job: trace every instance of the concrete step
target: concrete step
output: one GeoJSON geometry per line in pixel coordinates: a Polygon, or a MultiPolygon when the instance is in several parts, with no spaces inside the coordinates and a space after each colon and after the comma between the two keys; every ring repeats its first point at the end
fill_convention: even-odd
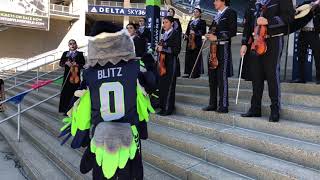
{"type": "MultiPolygon", "coordinates": [[[[283,179],[281,180],[290,179],[320,179],[320,171],[313,169],[303,167],[296,164],[265,155],[247,150],[210,139],[185,132],[180,130],[155,124],[149,124],[149,135],[150,139],[170,147],[184,152],[198,157],[211,163],[213,163],[236,172],[240,173],[255,179],[283,179]]],[[[171,156],[171,152],[164,152],[164,156],[171,156]]],[[[148,145],[143,147],[149,148],[153,146],[148,145]]],[[[165,147],[162,151],[158,150],[161,152],[165,151],[165,147]]],[[[154,159],[153,162],[159,162],[154,159]]]]}
{"type": "Polygon", "coordinates": [[[261,153],[299,164],[308,167],[314,168],[320,170],[320,145],[283,137],[256,131],[219,123],[210,122],[205,120],[179,115],[175,115],[163,117],[155,114],[152,118],[152,122],[158,124],[178,129],[190,133],[199,135],[224,143],[233,145],[259,153],[261,153]]]}
{"type": "MultiPolygon", "coordinates": [[[[56,98],[44,103],[37,107],[26,112],[24,116],[31,118],[33,123],[40,128],[41,128],[45,131],[50,133],[53,137],[57,137],[59,133],[59,130],[62,126],[62,122],[60,121],[64,118],[58,114],[57,113],[57,104],[53,105],[57,100],[56,98]],[[49,102],[52,101],[54,102],[49,102]]],[[[144,163],[144,167],[145,179],[160,180],[166,180],[177,179],[177,178],[162,171],[150,165],[151,164],[144,163]]],[[[23,106],[29,106],[33,104],[41,99],[37,96],[40,94],[46,94],[44,93],[40,93],[38,94],[31,94],[31,98],[29,97],[30,98],[24,100],[23,106]]],[[[78,166],[78,164],[75,165],[78,166]]],[[[69,145],[64,145],[67,146],[69,145]]]]}
{"type": "MultiPolygon", "coordinates": [[[[316,118],[320,116],[320,108],[315,108],[296,105],[290,105],[282,104],[281,109],[281,118],[288,120],[308,123],[313,124],[320,125],[320,118],[316,118]]],[[[205,95],[199,95],[183,93],[176,93],[176,101],[179,102],[187,104],[198,104],[203,106],[203,107],[208,105],[209,101],[209,97],[205,95]]],[[[229,109],[233,111],[242,112],[242,113],[248,111],[251,106],[251,105],[250,101],[241,99],[239,100],[237,105],[235,104],[235,100],[230,98],[229,101],[229,109]]],[[[270,104],[262,104],[262,113],[263,115],[268,117],[270,114],[270,104]]]]}
{"type": "Polygon", "coordinates": [[[198,180],[207,179],[249,179],[248,177],[242,176],[233,172],[206,162],[202,160],[183,153],[170,148],[171,147],[164,146],[158,143],[149,140],[142,142],[142,151],[144,159],[148,162],[152,163],[156,166],[166,171],[174,173],[174,175],[182,179],[198,180]]]}
{"type": "MultiPolygon", "coordinates": [[[[30,141],[34,144],[58,167],[67,174],[69,178],[82,180],[83,179],[91,179],[88,175],[86,176],[82,175],[78,169],[79,163],[80,165],[81,156],[68,146],[60,146],[60,141],[55,137],[49,134],[45,131],[43,129],[40,125],[34,121],[37,120],[42,120],[47,118],[47,115],[44,113],[37,113],[32,108],[28,114],[22,114],[21,127],[22,132],[30,139],[30,141]]],[[[13,114],[15,111],[8,106],[8,108],[6,111],[7,114],[13,114]]],[[[12,121],[15,126],[17,121],[12,121]]]]}
{"type": "Polygon", "coordinates": [[[274,123],[268,122],[268,117],[256,118],[247,118],[241,117],[239,112],[230,112],[227,114],[222,114],[214,112],[205,112],[201,110],[202,106],[194,105],[188,105],[180,103],[176,103],[176,114],[196,118],[207,120],[214,122],[221,123],[238,127],[244,128],[281,136],[305,141],[320,144],[320,126],[305,123],[297,122],[290,121],[282,119],[278,123],[274,123]]]}
{"type": "MultiPolygon", "coordinates": [[[[49,177],[54,180],[60,180],[69,179],[59,168],[44,155],[43,155],[41,151],[35,147],[35,145],[31,143],[28,137],[24,134],[21,135],[20,143],[17,141],[16,132],[17,132],[16,127],[13,127],[11,122],[6,122],[0,125],[1,133],[5,138],[22,164],[27,173],[27,177],[33,180],[43,179],[47,179],[49,177]]],[[[4,118],[4,114],[1,114],[1,117],[4,118]]]]}
{"type": "MultiPolygon", "coordinates": [[[[36,78],[37,75],[35,74],[22,74],[24,75],[20,75],[16,77],[16,82],[19,83],[24,82],[31,79],[36,78]]],[[[45,79],[53,79],[58,77],[64,74],[57,73],[55,72],[51,72],[53,73],[45,74],[47,75],[41,74],[38,75],[42,77],[39,77],[40,80],[45,79]]],[[[14,82],[15,80],[15,78],[8,78],[10,79],[6,79],[5,82],[14,82]]]]}
{"type": "MultiPolygon", "coordinates": [[[[45,103],[43,104],[37,108],[37,111],[42,112],[44,108],[45,110],[46,108],[46,119],[50,119],[48,121],[43,118],[38,117],[35,117],[35,120],[40,119],[44,119],[40,121],[42,122],[37,122],[38,124],[42,124],[46,123],[48,125],[42,125],[47,127],[44,129],[49,129],[48,126],[55,126],[55,128],[50,127],[50,131],[54,131],[54,129],[59,129],[58,121],[57,120],[54,124],[53,121],[55,121],[50,118],[56,117],[58,116],[54,113],[56,112],[56,107],[50,104],[45,103]]],[[[205,174],[203,171],[202,174],[191,173],[192,176],[198,177],[202,177],[202,176],[206,177],[210,177],[210,175],[211,174],[205,174]]],[[[26,106],[33,104],[30,102],[32,101],[38,101],[34,99],[36,98],[29,98],[31,99],[26,99],[24,102],[26,106]]],[[[35,114],[37,112],[31,112],[31,114],[35,114]]],[[[218,174],[212,174],[211,176],[216,175],[218,174]]],[[[219,172],[214,172],[217,173],[219,172]]],[[[57,131],[56,133],[58,133],[57,131]]],[[[208,168],[207,166],[206,168],[208,168]]],[[[169,172],[171,172],[170,170],[169,172]]],[[[200,173],[199,171],[198,173],[200,173]]],[[[176,175],[175,173],[174,175],[176,175]]],[[[161,176],[163,176],[162,174],[161,176]]],[[[61,125],[60,126],[61,128],[61,125]]]]}
{"type": "MultiPolygon", "coordinates": [[[[320,95],[320,85],[318,85],[314,83],[301,84],[289,83],[281,83],[281,91],[284,92],[292,93],[303,94],[320,95]]],[[[177,84],[184,85],[188,85],[203,86],[208,87],[208,77],[203,77],[196,79],[178,78],[177,84]]],[[[241,83],[241,89],[252,89],[252,87],[251,82],[242,80],[241,83]]],[[[229,87],[232,88],[237,88],[238,80],[237,78],[229,78],[229,87]]],[[[267,84],[265,81],[265,91],[267,91],[267,84]]]]}
{"type": "MultiPolygon", "coordinates": [[[[298,105],[308,107],[315,107],[320,108],[320,96],[318,95],[299,94],[295,93],[290,93],[282,92],[281,95],[281,102],[284,104],[294,105],[298,105]]],[[[204,95],[209,96],[209,87],[204,86],[184,85],[177,85],[176,90],[176,92],[183,93],[188,93],[193,94],[204,95]]],[[[252,93],[252,89],[240,89],[239,94],[239,99],[247,100],[251,100],[252,93]]],[[[229,97],[230,99],[234,98],[235,100],[237,89],[235,88],[229,88],[229,97]]],[[[271,102],[267,91],[264,93],[262,101],[265,102],[269,103],[271,102]]]]}

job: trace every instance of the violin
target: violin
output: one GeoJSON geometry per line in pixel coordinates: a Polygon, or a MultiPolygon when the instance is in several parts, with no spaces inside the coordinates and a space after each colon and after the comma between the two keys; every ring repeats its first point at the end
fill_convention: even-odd
{"type": "MultiPolygon", "coordinates": [[[[254,38],[253,42],[251,46],[251,50],[255,52],[256,52],[257,55],[264,55],[267,51],[267,45],[266,41],[267,33],[267,26],[265,25],[256,25],[254,31],[254,38]]],[[[263,15],[265,12],[267,8],[266,6],[262,6],[263,7],[259,8],[261,12],[260,13],[260,17],[263,17],[263,15]]],[[[261,6],[261,4],[257,4],[259,5],[261,6]]]]}
{"type": "MultiPolygon", "coordinates": [[[[159,55],[158,66],[159,73],[161,77],[165,75],[166,73],[165,58],[166,57],[165,53],[160,51],[160,53],[158,50],[159,55]]],[[[157,44],[160,46],[163,46],[163,42],[164,44],[163,40],[159,40],[161,41],[157,44]]]]}
{"type": "MultiPolygon", "coordinates": [[[[209,65],[209,69],[215,69],[217,68],[219,63],[218,64],[217,51],[217,43],[215,42],[211,42],[210,45],[210,52],[209,65]]],[[[210,29],[209,33],[214,34],[216,33],[216,24],[217,23],[213,22],[210,28],[210,29]]]]}
{"type": "Polygon", "coordinates": [[[80,78],[78,74],[79,70],[79,66],[75,64],[70,67],[70,71],[69,82],[72,84],[78,84],[80,82],[80,78]]]}
{"type": "MultiPolygon", "coordinates": [[[[188,43],[188,49],[192,50],[196,49],[196,45],[195,38],[196,38],[194,33],[190,34],[188,38],[189,42],[188,43]]],[[[190,28],[190,30],[194,30],[194,25],[191,25],[190,28]]]]}

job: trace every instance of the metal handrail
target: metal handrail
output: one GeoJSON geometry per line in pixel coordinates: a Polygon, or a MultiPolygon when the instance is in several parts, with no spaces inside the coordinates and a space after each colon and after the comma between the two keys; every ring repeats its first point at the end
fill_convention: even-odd
{"type": "MultiPolygon", "coordinates": [[[[4,65],[6,66],[1,66],[0,69],[1,70],[4,68],[11,66],[15,64],[21,63],[21,61],[19,60],[16,61],[10,64],[4,65]]],[[[28,59],[23,59],[25,60],[21,60],[24,61],[28,61],[28,59]]]]}
{"type": "Polygon", "coordinates": [[[59,92],[55,94],[35,104],[23,110],[21,110],[21,104],[20,102],[17,106],[18,110],[17,113],[14,114],[0,121],[0,125],[1,124],[11,119],[16,116],[18,116],[17,121],[17,138],[19,143],[20,141],[20,130],[21,118],[21,114],[37,106],[38,106],[43,103],[56,97],[62,93],[60,92],[59,92]]]}
{"type": "Polygon", "coordinates": [[[31,69],[26,70],[28,71],[24,71],[20,73],[7,77],[3,80],[6,80],[11,79],[21,75],[29,72],[30,71],[40,68],[40,67],[48,65],[54,63],[58,61],[60,61],[60,59],[56,59],[56,60],[49,62],[46,63],[36,67],[35,67],[31,69]]]}
{"type": "MultiPolygon", "coordinates": [[[[24,66],[28,66],[28,64],[38,61],[43,60],[43,59],[48,57],[50,56],[56,56],[54,55],[57,54],[64,52],[65,51],[57,51],[53,53],[40,58],[38,58],[33,60],[20,65],[12,68],[10,69],[15,69],[17,72],[17,69],[24,66]]],[[[21,73],[5,78],[5,80],[9,79],[13,77],[17,77],[19,75],[23,74],[28,71],[36,69],[38,67],[39,67],[50,64],[57,61],[58,60],[60,59],[55,59],[55,57],[53,61],[46,62],[45,64],[41,64],[38,66],[31,69],[27,69],[27,70],[21,73]]],[[[85,51],[84,47],[85,48],[88,46],[86,45],[84,46],[82,46],[77,49],[81,50],[81,48],[84,52],[85,51]]]]}
{"type": "MultiPolygon", "coordinates": [[[[35,77],[31,79],[28,79],[28,80],[15,85],[9,88],[5,89],[5,91],[11,90],[12,89],[21,85],[23,85],[27,83],[36,79],[38,81],[40,77],[42,77],[51,73],[55,71],[61,69],[59,68],[60,69],[55,69],[46,73],[43,74],[39,76],[40,75],[38,75],[35,77]]],[[[38,71],[36,72],[38,73],[38,71]]],[[[1,105],[1,101],[0,103],[1,105]]]]}
{"type": "MultiPolygon", "coordinates": [[[[30,61],[28,60],[30,59],[23,60],[27,62],[23,64],[21,64],[18,66],[10,68],[11,69],[13,69],[24,66],[28,64],[42,59],[47,57],[52,56],[55,54],[62,52],[64,51],[58,51],[54,50],[54,52],[50,54],[46,55],[42,57],[39,57],[30,61]]],[[[10,66],[14,64],[17,64],[21,62],[20,60],[19,62],[17,62],[1,67],[0,66],[0,70],[10,66]]]]}
{"type": "Polygon", "coordinates": [[[79,15],[74,12],[77,12],[77,10],[75,10],[69,6],[60,5],[56,4],[50,4],[50,11],[53,12],[58,12],[63,14],[63,15],[67,14],[72,15],[79,15]]]}

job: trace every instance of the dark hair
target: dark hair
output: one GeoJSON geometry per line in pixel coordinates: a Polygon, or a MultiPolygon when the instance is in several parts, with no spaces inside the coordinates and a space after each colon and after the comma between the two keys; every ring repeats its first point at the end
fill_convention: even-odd
{"type": "Polygon", "coordinates": [[[230,0],[222,0],[220,1],[225,2],[225,6],[230,6],[230,0]]]}
{"type": "Polygon", "coordinates": [[[90,36],[95,36],[99,34],[104,32],[109,33],[114,33],[122,30],[123,28],[119,25],[116,24],[109,21],[99,21],[95,22],[91,30],[90,36]]]}
{"type": "Polygon", "coordinates": [[[143,19],[146,24],[147,21],[145,17],[144,17],[139,18],[142,19],[143,19]]]}
{"type": "Polygon", "coordinates": [[[74,39],[70,39],[68,42],[69,45],[71,41],[72,42],[75,42],[76,45],[77,43],[74,39]]]}
{"type": "Polygon", "coordinates": [[[202,14],[202,10],[199,8],[194,8],[194,10],[198,10],[200,13],[201,14],[202,14]]]}
{"type": "Polygon", "coordinates": [[[130,24],[127,24],[126,28],[128,26],[133,26],[133,27],[136,31],[137,27],[136,24],[132,23],[128,23],[130,24]]]}
{"type": "Polygon", "coordinates": [[[173,8],[169,8],[168,11],[170,11],[170,9],[173,13],[174,16],[175,14],[175,10],[173,8]]]}
{"type": "Polygon", "coordinates": [[[172,24],[174,22],[174,18],[171,16],[166,16],[162,19],[165,20],[165,19],[170,21],[172,24]]]}

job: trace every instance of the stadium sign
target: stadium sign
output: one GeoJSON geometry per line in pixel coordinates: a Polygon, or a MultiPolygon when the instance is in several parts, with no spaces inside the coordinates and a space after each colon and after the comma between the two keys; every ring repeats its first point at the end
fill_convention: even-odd
{"type": "MultiPolygon", "coordinates": [[[[114,15],[131,16],[146,16],[146,9],[130,8],[117,7],[101,6],[95,6],[89,5],[88,8],[89,13],[106,14],[114,15]]],[[[166,15],[166,11],[161,11],[160,13],[162,17],[166,15]]]]}
{"type": "Polygon", "coordinates": [[[1,0],[0,13],[0,24],[4,24],[10,26],[15,26],[33,28],[44,30],[49,30],[49,6],[50,8],[49,0],[22,0],[24,1],[18,0],[1,0]]]}

